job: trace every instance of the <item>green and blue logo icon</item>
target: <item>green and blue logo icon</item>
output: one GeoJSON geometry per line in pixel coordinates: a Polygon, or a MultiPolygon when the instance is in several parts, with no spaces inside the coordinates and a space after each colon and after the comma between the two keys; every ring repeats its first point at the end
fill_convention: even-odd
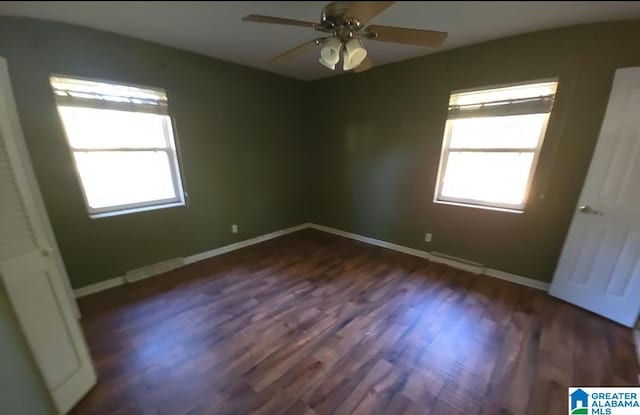
{"type": "Polygon", "coordinates": [[[570,394],[570,415],[577,415],[588,414],[588,408],[589,394],[584,391],[584,390],[579,388],[570,394]]]}

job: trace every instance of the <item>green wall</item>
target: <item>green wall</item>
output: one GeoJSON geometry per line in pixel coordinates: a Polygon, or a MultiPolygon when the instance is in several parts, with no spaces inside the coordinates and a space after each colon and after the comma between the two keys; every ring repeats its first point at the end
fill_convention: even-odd
{"type": "Polygon", "coordinates": [[[76,288],[123,274],[127,270],[178,256],[190,255],[304,222],[300,191],[303,187],[298,154],[303,143],[297,132],[302,119],[301,82],[265,72],[114,34],[70,25],[20,18],[0,17],[0,55],[7,59],[22,126],[45,202],[72,284],[76,288]],[[165,88],[170,96],[169,108],[175,120],[182,157],[183,177],[189,197],[189,206],[97,219],[88,217],[48,81],[50,73],[89,77],[165,88]],[[239,234],[232,234],[229,227],[234,223],[239,225],[239,234]]]}
{"type": "MultiPolygon", "coordinates": [[[[8,59],[21,122],[45,203],[72,282],[76,288],[122,274],[126,270],[181,255],[189,255],[279,229],[309,221],[424,250],[432,250],[476,261],[497,269],[545,281],[550,280],[592,155],[616,67],[640,65],[640,22],[622,22],[580,26],[513,37],[376,68],[368,72],[304,83],[264,72],[109,33],[62,24],[27,19],[0,17],[0,55],[8,59]],[[92,220],[88,218],[48,82],[50,72],[163,87],[168,91],[182,155],[183,176],[189,196],[189,206],[92,220]],[[436,204],[432,202],[448,99],[451,90],[556,77],[561,82],[526,212],[517,214],[436,204]],[[435,234],[432,244],[422,242],[425,231],[435,234]],[[232,222],[240,225],[239,235],[229,233],[232,222]]],[[[52,407],[17,327],[4,292],[0,291],[0,413],[51,414],[52,407]]]]}
{"type": "Polygon", "coordinates": [[[482,263],[489,267],[544,281],[550,281],[588,168],[606,106],[615,68],[640,65],[640,22],[618,22],[573,27],[524,35],[453,50],[377,68],[364,73],[321,80],[308,84],[307,101],[311,106],[305,133],[312,143],[309,153],[314,155],[312,188],[315,194],[309,215],[313,222],[419,249],[435,251],[482,263]],[[523,215],[432,203],[450,90],[533,80],[559,76],[559,89],[529,201],[523,215]],[[424,232],[433,232],[433,243],[424,243],[424,232]]]}
{"type": "Polygon", "coordinates": [[[55,410],[41,378],[32,359],[9,304],[4,290],[0,285],[0,413],[10,415],[43,415],[54,414],[55,410]]]}
{"type": "Polygon", "coordinates": [[[290,226],[310,221],[419,249],[436,251],[476,261],[497,269],[545,281],[550,281],[592,155],[616,67],[640,65],[640,25],[637,21],[585,25],[518,36],[444,52],[381,67],[356,75],[351,74],[307,83],[114,34],[64,24],[0,16],[0,55],[8,59],[21,121],[43,195],[74,288],[123,274],[126,270],[174,257],[193,254],[290,226]],[[49,73],[91,77],[167,88],[177,129],[185,181],[189,206],[97,219],[88,218],[48,82],[49,73]],[[559,76],[559,90],[526,212],[517,214],[437,204],[432,201],[450,90],[532,80],[559,76]],[[425,231],[435,234],[433,242],[427,245],[423,240],[425,231]],[[230,233],[232,223],[239,224],[240,234],[230,233]]]}

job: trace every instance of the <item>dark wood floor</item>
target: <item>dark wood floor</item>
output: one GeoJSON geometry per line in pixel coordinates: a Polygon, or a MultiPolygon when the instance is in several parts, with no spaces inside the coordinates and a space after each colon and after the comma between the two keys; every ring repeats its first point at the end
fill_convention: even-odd
{"type": "Polygon", "coordinates": [[[199,263],[161,276],[80,299],[83,326],[99,376],[99,383],[74,410],[72,414],[289,414],[293,415],[356,414],[536,414],[566,414],[568,385],[636,385],[639,369],[630,330],[552,298],[542,292],[484,276],[477,276],[410,256],[315,231],[306,230],[199,263]]]}

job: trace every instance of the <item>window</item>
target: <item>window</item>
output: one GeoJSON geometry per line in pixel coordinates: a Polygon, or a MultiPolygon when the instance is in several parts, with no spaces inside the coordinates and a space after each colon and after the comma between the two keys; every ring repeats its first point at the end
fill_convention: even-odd
{"type": "Polygon", "coordinates": [[[533,83],[506,87],[451,93],[435,197],[435,202],[462,204],[479,207],[504,209],[523,212],[525,206],[534,170],[542,144],[557,85],[556,81],[533,83]]]}
{"type": "Polygon", "coordinates": [[[54,91],[58,111],[61,117],[83,191],[90,217],[98,217],[166,207],[184,205],[184,198],[171,119],[168,114],[168,103],[165,91],[160,89],[144,88],[78,79],[51,77],[50,81],[54,91]]]}

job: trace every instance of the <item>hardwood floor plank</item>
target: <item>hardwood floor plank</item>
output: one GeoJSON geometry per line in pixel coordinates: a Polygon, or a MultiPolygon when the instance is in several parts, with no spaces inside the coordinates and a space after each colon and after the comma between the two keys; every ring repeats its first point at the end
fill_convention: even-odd
{"type": "Polygon", "coordinates": [[[494,415],[565,414],[568,385],[636,385],[639,369],[630,330],[551,297],[542,292],[489,277],[475,275],[407,255],[312,230],[305,230],[171,271],[166,274],[85,297],[78,301],[83,314],[82,324],[99,377],[98,385],[73,409],[72,414],[201,415],[251,414],[314,415],[347,414],[494,415]]]}

